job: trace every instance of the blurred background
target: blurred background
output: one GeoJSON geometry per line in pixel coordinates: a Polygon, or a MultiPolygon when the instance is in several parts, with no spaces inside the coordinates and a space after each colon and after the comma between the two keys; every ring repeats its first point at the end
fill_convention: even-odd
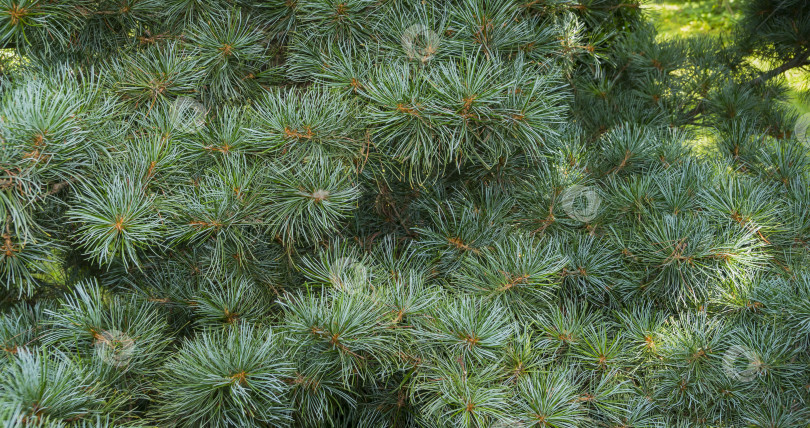
{"type": "Polygon", "coordinates": [[[729,34],[733,27],[733,22],[741,16],[740,12],[741,2],[733,0],[653,0],[645,5],[648,11],[655,21],[661,37],[686,36],[697,33],[720,35],[729,34]]]}
{"type": "MultiPolygon", "coordinates": [[[[687,37],[700,34],[706,34],[721,37],[726,37],[732,34],[734,22],[742,16],[742,9],[746,2],[742,0],[649,0],[643,6],[655,24],[659,38],[687,37]]],[[[810,113],[810,101],[798,95],[801,90],[807,91],[810,87],[810,79],[807,74],[797,69],[786,72],[785,77],[792,90],[791,103],[800,113],[810,113]]],[[[757,65],[764,70],[769,68],[767,64],[756,58],[751,58],[751,62],[757,65]]]]}

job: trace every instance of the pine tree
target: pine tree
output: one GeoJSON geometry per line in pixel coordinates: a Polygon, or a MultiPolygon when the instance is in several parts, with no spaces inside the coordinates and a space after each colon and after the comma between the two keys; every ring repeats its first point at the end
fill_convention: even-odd
{"type": "Polygon", "coordinates": [[[0,0],[0,250],[0,419],[5,426],[420,427],[808,427],[810,406],[810,144],[805,131],[810,120],[790,109],[784,72],[810,70],[810,3],[802,0],[747,0],[733,34],[662,39],[636,0],[298,0],[0,0]]]}

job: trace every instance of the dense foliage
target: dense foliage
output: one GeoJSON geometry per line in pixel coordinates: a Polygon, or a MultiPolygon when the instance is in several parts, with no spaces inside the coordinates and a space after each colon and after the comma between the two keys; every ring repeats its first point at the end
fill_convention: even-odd
{"type": "Polygon", "coordinates": [[[683,427],[807,427],[810,414],[810,143],[804,130],[810,122],[787,108],[783,72],[810,67],[810,3],[803,0],[749,0],[733,35],[660,40],[636,0],[0,0],[2,94],[0,100],[0,419],[7,426],[683,427]],[[752,64],[755,57],[774,66],[764,72],[752,64]],[[695,135],[714,135],[700,147],[695,135]]]}

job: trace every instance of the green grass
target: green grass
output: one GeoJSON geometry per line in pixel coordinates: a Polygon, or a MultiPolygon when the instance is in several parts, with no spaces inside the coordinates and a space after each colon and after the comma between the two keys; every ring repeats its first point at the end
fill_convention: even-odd
{"type": "Polygon", "coordinates": [[[674,1],[655,0],[644,5],[644,9],[651,17],[655,24],[661,38],[668,38],[688,36],[698,33],[717,35],[730,34],[735,20],[741,16],[740,11],[739,0],[698,0],[688,0],[674,1]]]}

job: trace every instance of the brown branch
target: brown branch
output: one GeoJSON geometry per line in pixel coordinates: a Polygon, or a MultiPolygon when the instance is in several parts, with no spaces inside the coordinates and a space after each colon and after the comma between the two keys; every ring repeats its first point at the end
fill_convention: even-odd
{"type": "Polygon", "coordinates": [[[764,73],[752,81],[750,83],[755,85],[766,82],[766,81],[791,69],[810,65],[810,49],[806,49],[803,51],[798,53],[792,58],[780,66],[764,73]]]}

